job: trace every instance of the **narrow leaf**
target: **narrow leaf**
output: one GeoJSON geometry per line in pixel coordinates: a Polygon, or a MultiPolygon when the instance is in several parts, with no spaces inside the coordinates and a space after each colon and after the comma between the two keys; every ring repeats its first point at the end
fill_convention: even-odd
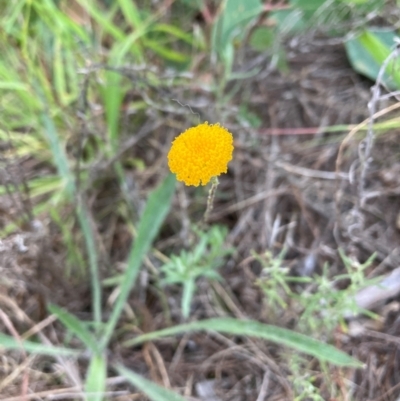
{"type": "Polygon", "coordinates": [[[97,352],[97,348],[98,350],[96,339],[82,323],[79,319],[65,310],[55,305],[49,305],[48,309],[52,314],[56,315],[59,320],[63,323],[65,327],[78,337],[88,348],[94,352],[97,352]]]}
{"type": "Polygon", "coordinates": [[[29,353],[46,355],[53,356],[79,356],[81,353],[81,351],[72,349],[52,346],[45,345],[40,343],[36,343],[31,341],[26,341],[20,342],[13,338],[4,334],[0,333],[0,348],[4,348],[10,350],[23,350],[29,353]]]}
{"type": "Polygon", "coordinates": [[[106,359],[103,355],[98,355],[94,354],[92,358],[89,366],[85,385],[86,401],[102,401],[104,397],[104,393],[106,389],[107,364],[106,359]]]}
{"type": "Polygon", "coordinates": [[[170,174],[158,188],[151,193],[145,209],[139,224],[137,237],[134,241],[133,246],[130,252],[127,268],[125,272],[120,290],[120,294],[115,304],[110,317],[106,325],[104,336],[101,344],[104,349],[109,341],[115,327],[117,323],[130,292],[135,283],[136,278],[139,272],[142,260],[148,251],[157,233],[169,210],[175,187],[176,180],[174,175],[170,174]]]}
{"type": "Polygon", "coordinates": [[[123,346],[131,346],[168,336],[175,335],[192,331],[203,330],[215,331],[226,334],[250,336],[260,338],[293,348],[297,350],[316,357],[321,360],[340,366],[344,366],[363,367],[362,363],[343,352],[328,344],[323,343],[302,334],[291,331],[286,329],[264,324],[256,321],[246,320],[239,320],[231,318],[217,318],[184,324],[169,328],[141,335],[125,342],[123,346]]]}
{"type": "Polygon", "coordinates": [[[116,365],[116,369],[119,373],[121,375],[128,379],[131,384],[132,384],[141,391],[149,398],[153,401],[188,401],[178,394],[173,392],[150,381],[120,365],[116,365]]]}

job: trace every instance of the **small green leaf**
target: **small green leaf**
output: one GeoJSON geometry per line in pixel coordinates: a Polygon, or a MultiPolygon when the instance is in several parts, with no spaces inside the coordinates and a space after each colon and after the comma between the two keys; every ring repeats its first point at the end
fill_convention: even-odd
{"type": "Polygon", "coordinates": [[[160,45],[158,41],[149,39],[145,39],[144,42],[146,46],[146,47],[150,49],[164,58],[164,59],[175,62],[180,63],[186,62],[189,58],[190,57],[182,53],[175,51],[168,47],[160,45]]]}
{"type": "Polygon", "coordinates": [[[256,321],[248,320],[239,320],[231,318],[217,318],[184,324],[169,328],[141,335],[125,342],[124,346],[131,346],[168,336],[184,333],[192,331],[205,330],[215,331],[226,334],[256,337],[271,341],[297,350],[316,357],[321,360],[340,366],[344,366],[363,367],[362,363],[343,352],[328,344],[323,343],[302,334],[291,331],[286,329],[264,324],[256,321]]]}
{"type": "Polygon", "coordinates": [[[153,401],[188,401],[178,394],[171,391],[158,385],[153,382],[148,380],[126,368],[121,365],[117,365],[116,369],[120,375],[128,379],[131,384],[132,384],[145,394],[145,395],[153,401]]]}
{"type": "Polygon", "coordinates": [[[59,320],[63,323],[65,327],[78,337],[88,348],[94,352],[97,352],[98,348],[96,339],[94,337],[87,329],[78,318],[71,314],[65,310],[55,305],[49,305],[48,309],[52,314],[56,315],[59,320]]]}
{"type": "Polygon", "coordinates": [[[42,344],[26,340],[22,342],[20,342],[13,338],[4,334],[0,333],[0,348],[4,348],[10,350],[23,350],[30,353],[37,354],[53,356],[79,356],[81,353],[81,351],[72,349],[52,346],[42,344]]]}
{"type": "Polygon", "coordinates": [[[250,46],[254,49],[258,51],[264,51],[267,49],[272,47],[275,38],[275,34],[271,28],[261,27],[257,27],[253,32],[250,38],[249,42],[250,46]]]}

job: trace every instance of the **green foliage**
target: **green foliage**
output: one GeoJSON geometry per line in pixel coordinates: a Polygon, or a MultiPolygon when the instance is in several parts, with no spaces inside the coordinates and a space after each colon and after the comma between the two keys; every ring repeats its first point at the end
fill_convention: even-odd
{"type": "MultiPolygon", "coordinates": [[[[49,305],[50,312],[56,315],[69,331],[78,337],[92,353],[92,357],[87,376],[85,389],[87,393],[91,393],[87,397],[87,401],[100,401],[103,397],[105,386],[107,364],[106,360],[102,354],[106,348],[128,297],[130,291],[134,285],[143,258],[148,251],[170,207],[171,202],[175,187],[175,176],[170,174],[158,188],[152,192],[139,224],[137,237],[133,245],[120,289],[120,294],[114,306],[109,319],[104,328],[103,335],[99,343],[99,336],[91,333],[83,322],[63,309],[53,305],[49,305]]],[[[0,335],[0,346],[10,349],[23,349],[29,352],[48,355],[79,355],[79,351],[47,346],[27,341],[19,342],[7,335],[0,335]]],[[[92,272],[92,280],[99,286],[97,266],[92,272]]],[[[94,315],[97,330],[101,319],[101,315],[98,321],[94,315]]],[[[93,291],[95,309],[97,300],[93,291]]],[[[88,231],[87,235],[92,238],[92,234],[88,231]]],[[[94,247],[93,252],[97,254],[94,247]]]]}
{"type": "Polygon", "coordinates": [[[309,372],[305,372],[303,368],[304,362],[300,356],[295,354],[291,354],[289,359],[289,363],[290,369],[292,373],[291,380],[293,384],[294,397],[294,401],[310,400],[315,401],[324,401],[324,399],[321,395],[317,384],[316,383],[317,379],[317,375],[309,372]]]}
{"type": "Polygon", "coordinates": [[[249,43],[250,45],[253,49],[261,52],[266,50],[272,48],[275,38],[274,32],[269,28],[265,27],[257,27],[252,33],[249,43]]]}
{"type": "Polygon", "coordinates": [[[272,308],[273,309],[285,308],[288,306],[285,300],[289,294],[289,296],[294,295],[290,287],[290,283],[302,283],[311,281],[306,277],[293,277],[289,276],[289,268],[284,267],[282,266],[285,253],[285,249],[275,258],[269,251],[262,255],[253,254],[254,257],[263,265],[262,278],[255,283],[260,286],[264,293],[265,299],[272,308]]]}
{"type": "MultiPolygon", "coordinates": [[[[372,30],[366,30],[354,38],[348,40],[345,45],[349,60],[353,68],[358,72],[374,81],[376,80],[385,61],[391,54],[394,49],[396,36],[394,31],[372,30]]],[[[395,90],[400,88],[400,64],[399,59],[392,58],[387,64],[382,76],[382,81],[390,89],[395,90]]]]}
{"type": "MultiPolygon", "coordinates": [[[[384,2],[377,0],[372,1],[358,0],[289,0],[289,8],[274,10],[268,13],[270,23],[266,26],[257,27],[250,33],[249,44],[255,50],[261,52],[269,52],[272,56],[272,63],[283,73],[287,70],[286,57],[283,43],[288,36],[301,33],[311,29],[322,31],[331,36],[343,36],[348,34],[349,26],[354,26],[354,30],[358,29],[368,20],[366,15],[379,14],[384,6],[384,2]]],[[[221,92],[229,80],[242,78],[232,72],[236,49],[244,40],[252,22],[263,13],[263,8],[259,0],[225,0],[221,5],[217,20],[213,27],[211,48],[224,65],[224,69],[217,94],[221,99],[221,92]]],[[[375,60],[380,66],[383,60],[375,60]]]]}
{"type": "Polygon", "coordinates": [[[80,355],[81,351],[75,349],[71,349],[66,347],[58,347],[49,345],[45,345],[37,342],[27,340],[19,341],[14,338],[4,334],[0,333],[0,347],[5,349],[12,350],[23,350],[30,353],[42,355],[54,356],[72,356],[76,357],[80,355]]]}
{"type": "Polygon", "coordinates": [[[136,374],[130,370],[120,365],[116,365],[116,369],[120,375],[128,379],[128,381],[145,394],[146,394],[149,399],[153,401],[186,401],[186,399],[179,395],[148,380],[141,376],[136,374]]]}
{"type": "Polygon", "coordinates": [[[220,12],[216,21],[213,26],[211,48],[213,53],[223,63],[224,67],[219,85],[217,89],[218,102],[222,102],[223,92],[226,84],[229,80],[237,77],[233,76],[232,72],[235,53],[234,45],[234,41],[240,42],[244,37],[249,27],[249,23],[262,12],[262,6],[260,0],[225,0],[221,3],[220,12]]]}
{"type": "Polygon", "coordinates": [[[183,317],[188,319],[190,312],[190,306],[196,287],[196,280],[200,277],[204,277],[211,280],[220,280],[221,276],[216,271],[221,265],[223,261],[223,257],[232,252],[231,250],[222,248],[227,232],[225,227],[214,225],[207,231],[203,231],[195,227],[193,229],[197,243],[191,251],[182,250],[179,255],[172,255],[169,262],[163,265],[160,270],[164,273],[163,285],[172,284],[181,284],[183,287],[183,293],[181,303],[183,317]]]}
{"type": "Polygon", "coordinates": [[[303,309],[299,322],[299,327],[306,332],[313,333],[317,332],[330,334],[339,325],[344,325],[344,319],[347,317],[360,314],[366,314],[372,317],[376,316],[358,306],[355,299],[355,295],[362,289],[369,285],[375,284],[379,279],[367,280],[364,273],[365,269],[369,267],[373,261],[375,255],[373,255],[363,264],[350,259],[340,251],[341,256],[345,266],[346,272],[341,275],[335,276],[335,282],[329,277],[329,270],[327,265],[325,265],[321,276],[315,276],[313,279],[313,285],[308,289],[295,297],[303,309]],[[339,290],[335,287],[335,283],[340,280],[349,281],[349,285],[345,289],[339,290]]]}
{"type": "Polygon", "coordinates": [[[104,397],[104,393],[106,389],[107,367],[107,361],[104,355],[94,354],[91,359],[88,369],[87,374],[85,385],[86,401],[102,401],[104,397]]]}
{"type": "Polygon", "coordinates": [[[134,285],[140,268],[143,257],[146,255],[168,212],[172,201],[172,197],[174,193],[176,180],[174,174],[169,174],[158,188],[151,193],[147,204],[139,223],[137,236],[134,242],[129,255],[127,266],[120,289],[120,294],[115,303],[109,319],[106,324],[103,336],[101,342],[101,348],[105,349],[109,342],[130,292],[134,285]]]}
{"type": "MultiPolygon", "coordinates": [[[[332,278],[328,266],[324,266],[322,274],[311,277],[296,277],[290,276],[290,270],[284,266],[284,252],[274,258],[270,253],[255,257],[263,266],[261,277],[257,283],[264,292],[265,308],[273,312],[276,316],[280,316],[290,306],[290,310],[295,312],[298,317],[294,323],[297,330],[306,335],[325,340],[332,338],[333,334],[338,327],[346,330],[345,318],[362,314],[375,318],[374,314],[358,306],[356,302],[356,294],[364,288],[377,283],[380,279],[366,279],[365,270],[372,264],[375,254],[362,264],[346,256],[340,249],[340,255],[344,265],[345,272],[332,278]],[[345,288],[339,289],[337,283],[346,284],[345,288]]],[[[316,383],[315,371],[307,367],[307,360],[292,352],[288,352],[287,359],[292,375],[292,381],[295,394],[295,400],[309,400],[321,401],[320,387],[316,383]]],[[[325,365],[321,363],[322,374],[328,384],[332,382],[329,371],[325,365]]],[[[332,399],[336,397],[334,384],[330,388],[332,399]]]]}
{"type": "Polygon", "coordinates": [[[262,124],[262,120],[256,114],[249,110],[245,104],[242,104],[239,109],[239,113],[238,113],[237,117],[240,122],[242,126],[246,127],[249,126],[253,128],[260,128],[262,124]]]}
{"type": "Polygon", "coordinates": [[[60,321],[70,332],[77,336],[88,349],[95,353],[99,352],[97,342],[95,337],[87,328],[84,323],[74,316],[65,310],[55,305],[50,304],[48,307],[49,311],[57,317],[60,321]]]}
{"type": "Polygon", "coordinates": [[[293,348],[298,351],[314,356],[323,361],[329,362],[341,366],[345,366],[362,367],[360,362],[332,346],[315,340],[308,336],[279,327],[267,325],[256,321],[248,320],[241,320],[230,318],[216,318],[201,321],[197,321],[141,335],[125,342],[124,346],[133,346],[148,341],[154,340],[168,336],[176,335],[188,332],[202,330],[215,331],[226,334],[233,335],[240,335],[260,338],[293,348]]]}
{"type": "Polygon", "coordinates": [[[257,258],[263,266],[262,278],[257,283],[263,291],[265,296],[265,303],[274,310],[281,310],[286,308],[290,301],[291,308],[298,311],[298,319],[297,323],[300,330],[306,334],[317,333],[322,337],[329,336],[338,325],[344,325],[345,318],[353,315],[366,314],[373,318],[375,315],[358,306],[354,296],[362,289],[377,282],[379,278],[369,280],[365,279],[364,271],[372,264],[375,254],[363,264],[348,258],[343,252],[339,251],[346,270],[343,274],[335,276],[334,280],[330,277],[328,265],[324,266],[322,274],[312,277],[294,277],[289,275],[289,269],[282,266],[284,253],[273,259],[270,253],[257,258]],[[341,280],[350,283],[343,289],[339,289],[334,285],[341,280]],[[295,292],[293,284],[305,284],[305,286],[298,286],[295,292]]]}
{"type": "Polygon", "coordinates": [[[347,30],[349,25],[359,26],[366,18],[369,13],[374,13],[379,14],[385,2],[379,0],[299,0],[290,0],[291,8],[290,13],[299,15],[298,26],[304,29],[320,29],[329,34],[334,35],[344,35],[348,33],[347,30]]]}

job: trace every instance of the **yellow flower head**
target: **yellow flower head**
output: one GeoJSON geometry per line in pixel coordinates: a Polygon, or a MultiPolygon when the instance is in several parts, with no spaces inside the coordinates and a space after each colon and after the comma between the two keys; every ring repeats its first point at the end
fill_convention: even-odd
{"type": "Polygon", "coordinates": [[[168,154],[168,164],[171,171],[177,175],[177,179],[184,182],[187,185],[205,185],[209,182],[211,178],[227,172],[227,164],[232,159],[233,145],[233,138],[231,133],[223,127],[218,124],[210,125],[206,122],[195,127],[190,128],[175,138],[168,154]]]}

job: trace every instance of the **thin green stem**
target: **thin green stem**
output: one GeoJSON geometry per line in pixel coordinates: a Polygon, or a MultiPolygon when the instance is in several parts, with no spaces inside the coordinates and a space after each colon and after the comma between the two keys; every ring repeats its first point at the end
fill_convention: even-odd
{"type": "Polygon", "coordinates": [[[94,239],[94,235],[85,205],[83,203],[79,197],[78,199],[77,214],[86,244],[89,260],[89,264],[91,276],[92,295],[93,313],[93,318],[98,329],[100,325],[102,312],[101,311],[101,289],[98,265],[97,251],[94,239]]]}

